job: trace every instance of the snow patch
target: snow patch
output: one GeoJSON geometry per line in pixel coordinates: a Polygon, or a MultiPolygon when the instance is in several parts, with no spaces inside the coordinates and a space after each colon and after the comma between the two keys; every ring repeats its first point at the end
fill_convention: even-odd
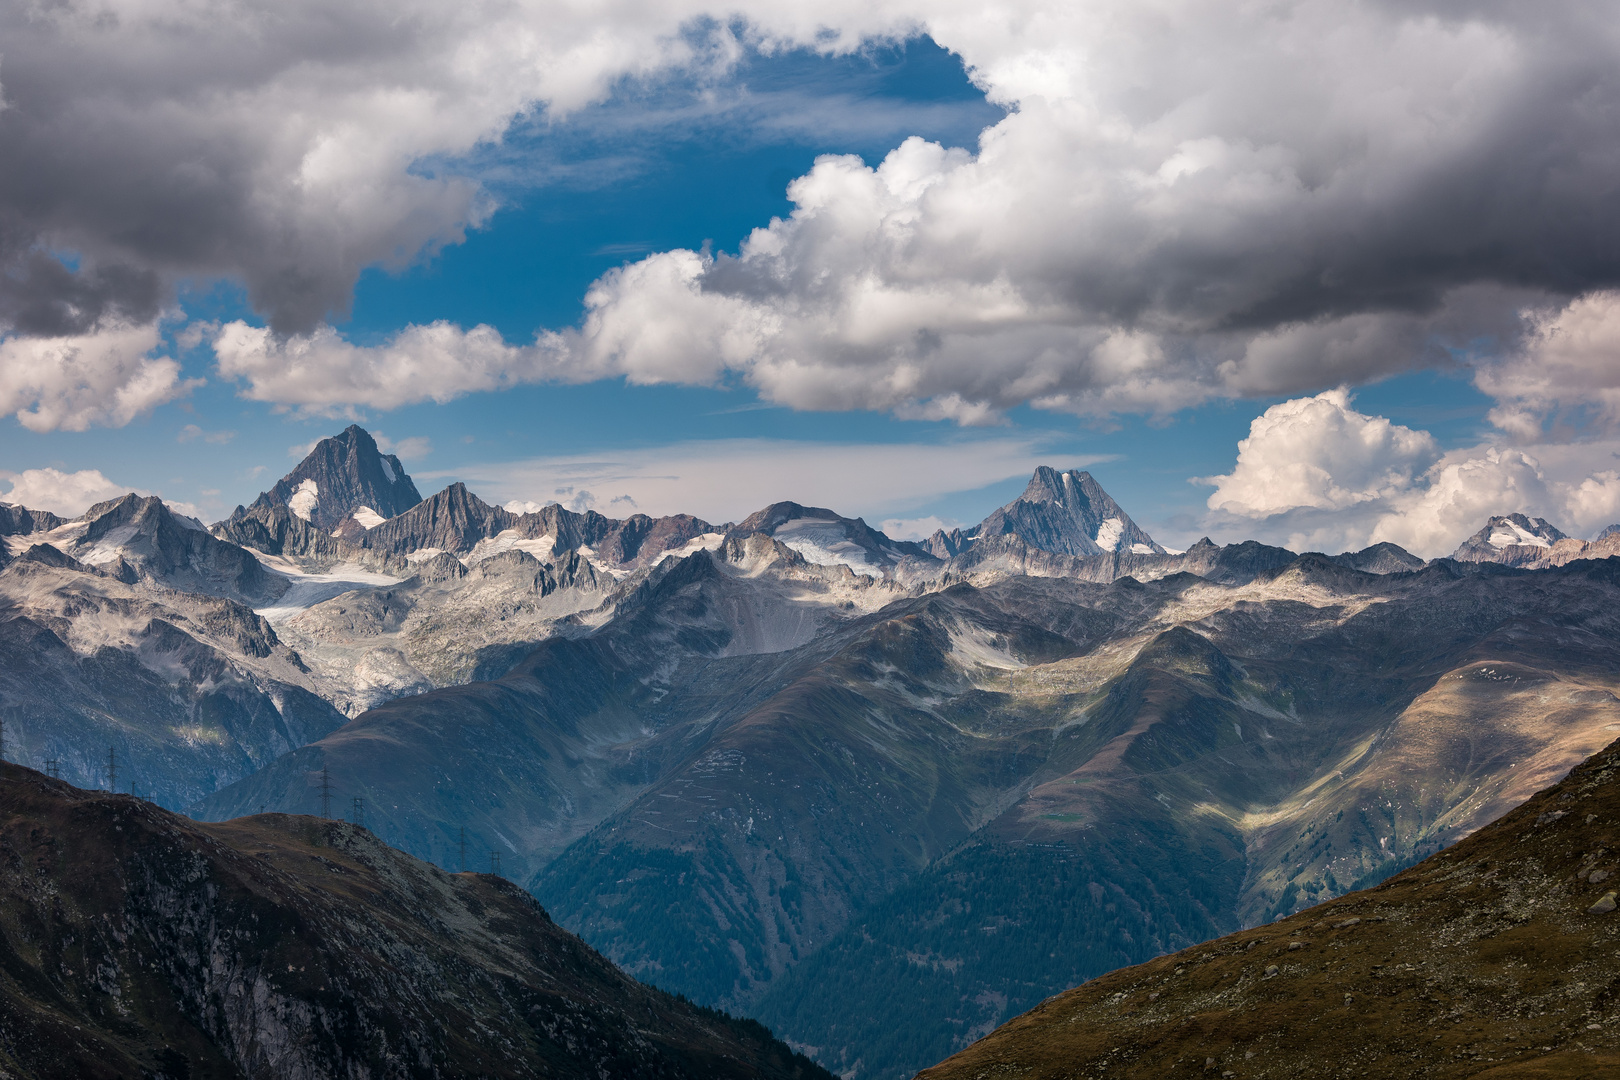
{"type": "Polygon", "coordinates": [[[1095,541],[1104,551],[1117,551],[1124,531],[1124,524],[1119,518],[1111,517],[1104,520],[1099,526],[1095,541]]]}
{"type": "Polygon", "coordinates": [[[1530,532],[1510,519],[1502,519],[1490,535],[1488,542],[1494,547],[1500,549],[1510,546],[1525,546],[1552,547],[1551,543],[1544,538],[1530,532]]]}
{"type": "Polygon", "coordinates": [[[273,625],[286,620],[322,602],[358,589],[397,584],[398,579],[388,575],[367,571],[354,564],[340,564],[326,574],[286,574],[290,581],[289,589],[271,606],[254,610],[273,625]]]}
{"type": "Polygon", "coordinates": [[[716,532],[708,532],[693,538],[678,548],[668,550],[660,556],[660,560],[671,557],[678,558],[684,558],[693,554],[700,550],[715,551],[724,544],[724,534],[716,532]]]}
{"type": "Polygon", "coordinates": [[[507,550],[521,550],[543,562],[547,561],[555,546],[555,536],[547,535],[539,537],[525,538],[516,530],[508,529],[500,532],[495,537],[480,539],[466,557],[465,561],[470,566],[507,550]]]}
{"type": "Polygon", "coordinates": [[[407,562],[412,565],[428,561],[437,555],[443,552],[443,548],[433,547],[423,547],[407,553],[406,558],[407,562]]]}
{"type": "Polygon", "coordinates": [[[395,472],[386,458],[379,456],[379,462],[384,473],[389,483],[395,483],[397,480],[395,472]]]}
{"type": "Polygon", "coordinates": [[[773,535],[775,539],[796,552],[809,562],[821,565],[846,565],[856,573],[875,578],[882,577],[883,569],[871,563],[868,553],[861,547],[848,539],[841,521],[822,519],[798,519],[785,523],[776,529],[773,535]]]}
{"type": "Polygon", "coordinates": [[[1133,543],[1129,549],[1133,554],[1144,555],[1150,555],[1155,554],[1153,547],[1149,545],[1141,543],[1133,543]]]}
{"type": "Polygon", "coordinates": [[[385,518],[370,507],[362,505],[354,510],[352,517],[364,528],[369,530],[384,522],[385,518]]]}
{"type": "Polygon", "coordinates": [[[140,529],[135,525],[124,525],[111,530],[98,540],[91,550],[79,556],[79,561],[92,566],[98,566],[115,561],[121,555],[123,546],[135,537],[140,529]]]}
{"type": "Polygon", "coordinates": [[[288,500],[288,505],[291,512],[302,520],[309,521],[313,510],[318,503],[319,498],[318,485],[314,479],[304,479],[288,500]]]}
{"type": "Polygon", "coordinates": [[[950,629],[951,655],[964,667],[985,667],[1003,670],[1019,670],[1025,668],[1026,664],[1011,653],[985,628],[973,624],[959,625],[950,629]]]}

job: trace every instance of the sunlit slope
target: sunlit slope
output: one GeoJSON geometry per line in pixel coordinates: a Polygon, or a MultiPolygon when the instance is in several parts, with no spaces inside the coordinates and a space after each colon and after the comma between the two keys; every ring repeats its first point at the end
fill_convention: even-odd
{"type": "Polygon", "coordinates": [[[1612,954],[1620,941],[1620,913],[1614,904],[1620,827],[1620,756],[1611,745],[1562,781],[1499,820],[1375,888],[1351,894],[1282,920],[1104,976],[1038,1005],[959,1054],[920,1074],[929,1080],[1017,1075],[1035,1080],[1102,1075],[1121,1078],[1205,1075],[1250,1078],[1368,1076],[1598,1079],[1620,1073],[1620,1015],[1612,954]]]}

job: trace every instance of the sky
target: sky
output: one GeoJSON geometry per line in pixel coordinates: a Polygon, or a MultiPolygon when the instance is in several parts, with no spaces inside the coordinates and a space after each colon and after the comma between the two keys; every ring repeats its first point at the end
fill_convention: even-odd
{"type": "Polygon", "coordinates": [[[1427,557],[1447,553],[1495,513],[1528,512],[1582,537],[1620,519],[1620,27],[1609,3],[1417,3],[869,0],[863,3],[558,2],[69,0],[50,6],[0,4],[0,499],[69,514],[126,489],[153,493],[210,522],[269,487],[317,440],[357,420],[402,458],[425,494],[460,479],[489,500],[735,520],[779,498],[831,507],[907,538],[977,521],[1018,493],[1037,464],[1088,469],[1162,544],[1251,539],[1334,552],[1391,540],[1427,557]]]}

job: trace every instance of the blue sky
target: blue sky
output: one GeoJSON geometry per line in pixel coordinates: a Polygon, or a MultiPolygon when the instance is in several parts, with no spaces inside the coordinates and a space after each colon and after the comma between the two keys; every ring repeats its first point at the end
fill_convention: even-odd
{"type": "MultiPolygon", "coordinates": [[[[275,481],[311,442],[356,419],[399,449],[425,493],[460,478],[488,497],[739,518],[771,497],[824,503],[903,533],[976,520],[1017,493],[1035,463],[1086,467],[1161,541],[1179,547],[1204,534],[1337,548],[1389,537],[1439,552],[1485,510],[1543,512],[1577,533],[1620,511],[1620,486],[1604,479],[1615,454],[1605,407],[1568,411],[1594,376],[1580,356],[1550,385],[1535,354],[1580,315],[1610,334],[1605,262],[1581,250],[1558,253],[1560,287],[1517,280],[1485,251],[1420,281],[1405,233],[1379,239],[1341,203],[1260,242],[1254,225],[1183,242],[1238,205],[1199,203],[1178,220],[1138,203],[1075,209],[1141,169],[1098,165],[1109,149],[1052,102],[1112,100],[1116,120],[1151,134],[1189,109],[1148,99],[1227,102],[1234,113],[1165,141],[1157,174],[1178,198],[1209,200],[1183,177],[1276,166],[1253,128],[1287,151],[1289,177],[1308,176],[1319,122],[1286,134],[1221,70],[1204,86],[1133,78],[1059,93],[965,30],[868,34],[850,45],[697,19],[656,40],[693,55],[624,72],[605,66],[595,89],[511,95],[481,139],[447,137],[407,152],[383,179],[423,205],[324,255],[319,226],[298,234],[288,266],[354,265],[313,290],[326,315],[276,293],[288,265],[260,267],[240,237],[230,258],[150,254],[147,265],[168,291],[150,357],[174,356],[181,367],[149,407],[85,422],[0,422],[4,474],[42,469],[99,471],[113,485],[158,492],[213,521],[275,481]],[[265,346],[228,377],[219,369],[219,327],[277,321],[278,342],[327,326],[335,369],[382,370],[399,359],[403,329],[443,321],[457,351],[473,326],[491,326],[510,356],[494,390],[303,392],[271,387],[282,345],[265,346]],[[615,269],[666,266],[683,250],[706,267],[671,326],[708,319],[708,297],[740,298],[759,352],[705,367],[721,336],[687,348],[596,346],[584,299],[594,285],[606,296],[592,311],[631,329],[667,298],[615,269]],[[918,200],[884,212],[959,239],[917,265],[915,240],[867,263],[838,231],[866,198],[918,200]],[[890,280],[884,289],[832,302],[852,326],[873,309],[901,328],[882,346],[812,325],[813,271],[890,280]],[[1288,245],[1321,250],[1326,235],[1355,250],[1334,266],[1287,281],[1288,245]],[[901,309],[893,291],[961,257],[905,302],[945,313],[939,326],[901,309]],[[914,172],[956,199],[893,194],[914,172]],[[1011,280],[1021,313],[1009,324],[995,292],[1011,280]],[[1073,161],[1046,174],[1042,139],[1073,161]],[[1151,213],[1159,223],[1135,233],[1114,224],[1151,213]],[[787,187],[810,172],[799,217],[787,187]],[[951,330],[951,314],[977,303],[985,309],[951,330]],[[857,155],[858,162],[816,167],[821,155],[857,155]],[[815,352],[805,375],[790,349],[815,352]],[[1039,220],[1050,206],[1051,250],[1039,220]]],[[[1095,67],[1149,45],[1160,27],[1102,48],[1044,38],[1018,47],[1062,62],[1093,47],[1095,67]]],[[[82,279],[116,259],[67,226],[49,252],[82,279]]],[[[398,194],[385,184],[343,206],[334,234],[398,194]]],[[[1188,30],[1214,52],[1252,49],[1193,19],[1188,30]]],[[[109,285],[99,333],[138,304],[109,285]]],[[[1449,63],[1460,36],[1424,43],[1428,65],[1449,63]]],[[[1342,90],[1359,74],[1277,73],[1342,90]]],[[[59,339],[14,317],[12,345],[59,339]]],[[[1524,231],[1505,239],[1546,260],[1548,241],[1524,231]]],[[[27,114],[29,81],[2,84],[27,114]]]]}

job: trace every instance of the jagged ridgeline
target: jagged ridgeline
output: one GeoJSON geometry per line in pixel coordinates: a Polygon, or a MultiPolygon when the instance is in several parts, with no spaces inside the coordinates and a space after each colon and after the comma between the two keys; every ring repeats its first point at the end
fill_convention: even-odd
{"type": "Polygon", "coordinates": [[[640,985],[551,921],[530,895],[495,875],[444,872],[383,844],[362,827],[312,818],[270,814],[219,825],[200,825],[134,798],[87,792],[8,763],[0,769],[0,1069],[19,1080],[147,1078],[403,1077],[754,1078],[830,1080],[829,1074],[771,1037],[764,1028],[640,985]]]}
{"type": "Polygon", "coordinates": [[[1508,512],[1445,559],[1425,560],[1390,544],[1330,556],[1246,543],[1165,549],[1085,472],[1038,469],[1021,495],[973,527],[907,542],[826,507],[779,501],[734,524],[491,504],[460,483],[423,498],[400,464],[357,427],[322,443],[275,489],[207,530],[152,500],[120,499],[73,521],[2,507],[0,698],[8,757],[54,768],[81,786],[105,786],[116,753],[118,783],[209,820],[320,810],[324,778],[341,813],[357,799],[374,834],[440,867],[487,866],[491,852],[567,926],[631,974],[705,1004],[757,1016],[824,1064],[859,1077],[903,1080],[1051,994],[1106,971],[1289,914],[1385,876],[1480,828],[1615,738],[1620,706],[1620,532],[1586,542],[1508,512]]]}

